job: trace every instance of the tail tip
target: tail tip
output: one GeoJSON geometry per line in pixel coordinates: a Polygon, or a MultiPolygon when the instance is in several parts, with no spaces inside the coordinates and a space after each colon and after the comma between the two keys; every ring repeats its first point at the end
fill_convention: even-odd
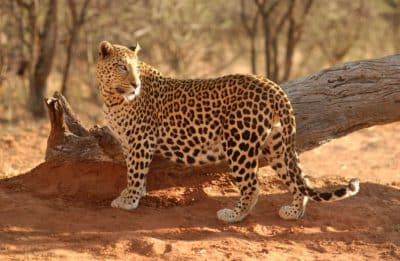
{"type": "Polygon", "coordinates": [[[355,178],[351,180],[350,180],[349,184],[349,188],[353,193],[354,194],[358,193],[360,188],[360,180],[356,178],[355,178]]]}

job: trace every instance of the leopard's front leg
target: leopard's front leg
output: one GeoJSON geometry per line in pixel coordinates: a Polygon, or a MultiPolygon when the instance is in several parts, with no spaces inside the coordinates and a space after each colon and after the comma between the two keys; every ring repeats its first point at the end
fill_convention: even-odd
{"type": "Polygon", "coordinates": [[[146,178],[152,158],[153,154],[153,149],[154,147],[147,135],[143,135],[142,139],[134,140],[134,138],[130,138],[129,146],[126,150],[125,154],[125,158],[127,166],[127,188],[122,191],[119,197],[112,201],[111,206],[117,208],[121,208],[127,210],[137,209],[140,198],[145,195],[146,187],[145,189],[146,182],[146,178]]]}

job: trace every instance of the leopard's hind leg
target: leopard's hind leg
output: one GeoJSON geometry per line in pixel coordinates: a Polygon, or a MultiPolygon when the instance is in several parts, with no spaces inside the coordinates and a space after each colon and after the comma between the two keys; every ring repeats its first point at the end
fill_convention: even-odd
{"type": "Polygon", "coordinates": [[[247,129],[240,129],[232,128],[225,132],[223,146],[228,162],[232,171],[232,175],[241,195],[239,200],[233,209],[222,209],[218,211],[217,216],[220,220],[231,222],[237,222],[245,218],[255,205],[257,201],[259,193],[259,184],[257,179],[258,165],[258,158],[260,149],[261,137],[268,135],[266,134],[258,135],[255,130],[247,129]]]}
{"type": "Polygon", "coordinates": [[[309,198],[300,191],[298,186],[302,183],[298,181],[296,182],[295,172],[299,177],[296,179],[301,179],[308,184],[308,180],[303,175],[300,169],[300,165],[297,154],[294,150],[289,149],[287,145],[284,145],[285,141],[282,136],[282,126],[279,124],[272,128],[271,134],[267,138],[266,144],[262,148],[262,153],[265,157],[268,163],[277,173],[280,179],[282,179],[288,187],[290,191],[293,195],[293,199],[290,205],[282,206],[279,211],[279,215],[284,219],[298,219],[304,216],[307,203],[309,198]],[[295,170],[289,170],[289,166],[295,170]]]}

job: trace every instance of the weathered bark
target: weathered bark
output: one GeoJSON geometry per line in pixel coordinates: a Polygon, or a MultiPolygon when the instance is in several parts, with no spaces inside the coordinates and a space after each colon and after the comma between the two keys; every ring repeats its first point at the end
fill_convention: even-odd
{"type": "Polygon", "coordinates": [[[343,136],[357,130],[375,125],[388,123],[400,120],[400,55],[392,55],[385,58],[356,61],[338,65],[307,77],[287,82],[282,85],[291,100],[296,113],[297,131],[297,146],[300,151],[309,150],[329,141],[343,136]]]}
{"type": "MultiPolygon", "coordinates": [[[[281,84],[288,94],[296,112],[297,120],[297,147],[300,152],[314,148],[332,139],[340,137],[356,130],[378,124],[384,124],[400,120],[400,54],[383,58],[352,62],[330,68],[310,76],[281,84]]],[[[123,158],[121,149],[117,140],[106,127],[95,127],[88,130],[81,124],[63,96],[57,93],[53,97],[46,100],[51,122],[51,129],[46,154],[46,161],[105,161],[123,164],[123,158]]],[[[154,171],[165,169],[171,167],[176,171],[185,172],[206,172],[210,170],[224,171],[228,170],[226,162],[218,165],[195,168],[176,164],[159,157],[155,157],[151,166],[154,171]]],[[[261,160],[259,165],[264,166],[265,162],[261,160]]]]}

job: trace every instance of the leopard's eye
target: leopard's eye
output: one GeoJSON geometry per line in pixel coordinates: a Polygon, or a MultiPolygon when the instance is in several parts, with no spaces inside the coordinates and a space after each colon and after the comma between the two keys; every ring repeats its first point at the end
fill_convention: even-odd
{"type": "Polygon", "coordinates": [[[125,65],[120,64],[119,66],[118,64],[118,67],[121,71],[125,73],[125,71],[126,73],[128,69],[127,68],[125,65]]]}

